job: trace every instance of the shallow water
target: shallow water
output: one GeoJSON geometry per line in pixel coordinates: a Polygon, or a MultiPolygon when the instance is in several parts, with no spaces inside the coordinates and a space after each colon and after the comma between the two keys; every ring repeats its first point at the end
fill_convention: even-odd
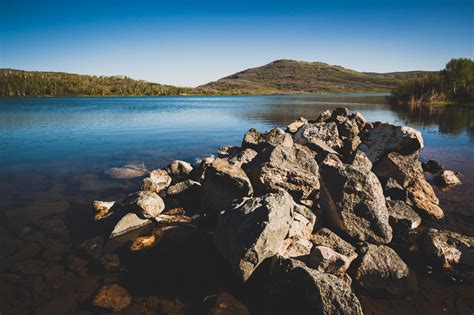
{"type": "MultiPolygon", "coordinates": [[[[384,96],[336,95],[327,96],[309,95],[286,96],[186,97],[22,98],[0,98],[0,190],[2,197],[0,212],[0,237],[7,250],[3,257],[11,253],[16,260],[1,259],[0,267],[1,279],[19,274],[27,278],[37,276],[32,267],[18,266],[18,261],[34,259],[34,263],[60,268],[64,254],[72,244],[91,235],[90,218],[90,204],[93,199],[118,200],[137,188],[140,178],[114,178],[111,168],[134,164],[136,169],[151,169],[164,166],[176,158],[193,162],[197,158],[214,153],[222,145],[239,145],[245,132],[252,127],[262,130],[285,126],[298,117],[316,118],[322,110],[345,106],[351,111],[360,111],[368,121],[380,120],[414,127],[422,132],[425,142],[422,158],[439,160],[448,169],[462,172],[463,184],[447,192],[436,191],[447,214],[445,226],[474,236],[473,220],[474,214],[474,110],[460,107],[411,111],[387,105],[384,96]],[[44,248],[56,248],[47,243],[52,239],[60,242],[56,251],[47,256],[44,248]],[[19,256],[18,248],[26,246],[29,252],[19,256]],[[36,240],[33,232],[42,233],[35,237],[46,239],[44,244],[36,240]],[[39,242],[43,251],[37,253],[33,247],[39,242]]],[[[0,294],[8,292],[10,309],[20,312],[31,309],[31,305],[50,305],[60,295],[59,304],[63,305],[68,291],[47,291],[49,295],[29,295],[22,308],[15,299],[26,299],[20,291],[25,289],[14,282],[13,288],[0,286],[0,294]]],[[[71,275],[71,281],[84,281],[76,289],[86,291],[83,298],[87,300],[91,293],[83,288],[97,282],[95,276],[76,278],[71,275]]],[[[31,282],[22,283],[28,287],[31,282]]]]}

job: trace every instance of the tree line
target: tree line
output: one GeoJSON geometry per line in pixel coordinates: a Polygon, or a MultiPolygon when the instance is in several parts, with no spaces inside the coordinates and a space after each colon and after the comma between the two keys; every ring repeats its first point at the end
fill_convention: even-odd
{"type": "Polygon", "coordinates": [[[407,80],[400,82],[392,94],[391,100],[396,103],[407,104],[411,106],[418,106],[426,104],[436,104],[460,102],[470,102],[474,101],[474,61],[468,58],[458,58],[450,60],[442,71],[432,74],[425,74],[413,77],[407,80]]]}
{"type": "Polygon", "coordinates": [[[135,80],[125,76],[95,76],[53,72],[35,72],[7,69],[0,69],[0,96],[19,96],[23,97],[54,96],[123,96],[128,95],[132,96],[137,95],[151,96],[168,95],[179,95],[196,93],[195,89],[165,85],[139,80],[135,80]]]}

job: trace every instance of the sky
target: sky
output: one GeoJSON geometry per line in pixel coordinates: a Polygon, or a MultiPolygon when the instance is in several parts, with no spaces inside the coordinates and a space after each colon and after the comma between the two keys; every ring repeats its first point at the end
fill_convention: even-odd
{"type": "Polygon", "coordinates": [[[474,0],[423,1],[409,0],[352,1],[332,0],[323,1],[313,0],[237,0],[176,0],[172,1],[118,0],[0,0],[0,68],[46,71],[55,71],[99,75],[123,75],[155,82],[183,86],[197,86],[248,68],[260,66],[278,59],[291,59],[307,61],[319,61],[360,71],[383,72],[414,70],[440,70],[453,57],[474,58],[473,22],[474,18],[474,0]]]}

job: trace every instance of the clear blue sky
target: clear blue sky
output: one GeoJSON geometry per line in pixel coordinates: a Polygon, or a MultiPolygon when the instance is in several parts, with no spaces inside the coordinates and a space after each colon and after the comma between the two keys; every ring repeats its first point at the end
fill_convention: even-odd
{"type": "Polygon", "coordinates": [[[254,67],[279,59],[290,59],[327,62],[362,71],[386,72],[418,69],[425,70],[439,70],[452,57],[474,57],[473,36],[474,0],[423,1],[409,0],[351,1],[329,0],[286,1],[272,0],[166,1],[116,0],[112,1],[50,0],[0,0],[0,67],[34,70],[44,70],[103,75],[121,74],[141,79],[184,86],[196,86],[250,67],[254,67]]]}

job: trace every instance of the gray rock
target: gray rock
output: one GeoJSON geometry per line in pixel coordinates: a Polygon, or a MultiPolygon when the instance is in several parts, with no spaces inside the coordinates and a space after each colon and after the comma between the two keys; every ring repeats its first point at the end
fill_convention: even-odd
{"type": "Polygon", "coordinates": [[[384,189],[384,195],[392,200],[400,200],[404,201],[408,199],[408,195],[406,191],[396,180],[392,178],[388,178],[385,182],[384,189]]]}
{"type": "Polygon", "coordinates": [[[437,260],[440,265],[448,268],[467,267],[474,268],[474,237],[472,237],[446,230],[439,230],[430,228],[423,237],[423,250],[428,256],[437,260]]]}
{"type": "Polygon", "coordinates": [[[255,150],[247,148],[247,149],[241,151],[236,155],[232,157],[228,160],[230,164],[235,165],[241,167],[246,164],[250,162],[256,157],[258,153],[255,150]]]}
{"type": "Polygon", "coordinates": [[[420,132],[412,128],[404,126],[395,126],[387,123],[383,123],[368,132],[362,140],[363,142],[359,148],[364,151],[372,162],[375,162],[388,153],[393,152],[397,152],[403,155],[407,155],[416,154],[418,157],[418,152],[425,146],[420,132]]]}
{"type": "Polygon", "coordinates": [[[251,180],[252,184],[256,191],[261,194],[277,188],[282,188],[291,194],[296,201],[307,200],[316,201],[319,190],[319,177],[318,166],[307,148],[297,145],[292,147],[280,146],[267,149],[261,152],[249,163],[243,167],[251,180]]]}
{"type": "Polygon", "coordinates": [[[459,179],[458,174],[452,171],[448,170],[444,170],[438,175],[434,178],[435,183],[436,183],[441,186],[447,186],[451,187],[456,186],[462,184],[461,180],[459,179]]]}
{"type": "MultiPolygon", "coordinates": [[[[352,291],[349,284],[335,276],[327,273],[322,273],[307,267],[301,262],[294,259],[280,259],[273,269],[273,276],[275,280],[274,286],[278,288],[279,296],[274,299],[287,303],[297,303],[292,305],[292,312],[296,313],[303,312],[313,314],[363,314],[360,302],[352,291]],[[291,297],[297,297],[296,301],[287,300],[291,297]]],[[[273,311],[277,312],[282,311],[278,308],[273,311]]]]}
{"type": "Polygon", "coordinates": [[[218,211],[232,208],[235,200],[250,196],[253,194],[253,189],[249,179],[244,171],[240,167],[229,164],[229,162],[223,159],[216,158],[205,170],[204,177],[202,184],[203,193],[202,200],[202,208],[212,211],[218,211]]]}
{"type": "Polygon", "coordinates": [[[188,178],[193,170],[193,168],[190,163],[183,161],[179,160],[175,160],[166,167],[165,169],[170,177],[172,178],[172,182],[175,183],[188,179],[188,178]]]}
{"type": "Polygon", "coordinates": [[[182,206],[188,209],[192,209],[194,210],[199,208],[201,203],[202,187],[200,183],[189,179],[171,186],[167,190],[167,194],[168,198],[173,198],[177,199],[182,206]]]}
{"type": "Polygon", "coordinates": [[[311,268],[315,269],[319,271],[334,274],[338,274],[345,273],[349,267],[351,263],[351,259],[339,253],[328,247],[322,246],[314,246],[312,248],[306,264],[311,268]]]}
{"type": "Polygon", "coordinates": [[[154,192],[159,193],[166,189],[171,183],[172,179],[165,170],[157,169],[152,171],[148,177],[144,179],[142,185],[141,190],[144,191],[150,191],[154,192]]]}
{"type": "Polygon", "coordinates": [[[241,148],[236,146],[223,146],[219,148],[217,153],[219,158],[232,157],[238,154],[241,150],[241,148]]]}
{"type": "Polygon", "coordinates": [[[300,127],[301,128],[303,126],[308,123],[308,120],[302,117],[299,118],[287,126],[287,131],[292,134],[296,133],[300,127]]]}
{"type": "Polygon", "coordinates": [[[315,122],[317,123],[321,123],[329,121],[329,118],[330,120],[332,114],[331,113],[329,110],[325,110],[316,118],[315,122]]]}
{"type": "Polygon", "coordinates": [[[389,220],[390,224],[393,228],[394,234],[400,234],[405,235],[412,230],[416,229],[421,223],[421,219],[419,215],[409,206],[405,202],[398,200],[394,201],[390,200],[387,200],[387,207],[389,214],[389,220]]]}
{"type": "Polygon", "coordinates": [[[265,133],[262,133],[252,127],[245,135],[241,146],[243,150],[249,148],[258,152],[268,147],[281,146],[291,147],[293,145],[293,141],[291,135],[287,134],[283,130],[279,128],[275,128],[265,133]]]}
{"type": "Polygon", "coordinates": [[[338,129],[339,135],[342,139],[345,138],[351,138],[351,139],[355,137],[359,134],[359,128],[356,122],[351,120],[346,117],[338,116],[336,120],[337,127],[338,129]]]}
{"type": "Polygon", "coordinates": [[[121,218],[115,226],[112,232],[111,233],[110,238],[113,238],[124,234],[142,227],[148,225],[152,223],[152,221],[147,219],[142,219],[139,217],[134,213],[128,213],[123,217],[121,218]]]}
{"type": "Polygon", "coordinates": [[[392,237],[392,230],[389,224],[389,218],[381,185],[377,177],[367,167],[367,163],[362,162],[351,165],[342,163],[336,156],[329,156],[320,164],[321,172],[321,208],[331,223],[334,227],[343,231],[351,237],[361,241],[369,241],[377,243],[387,243],[391,241],[392,237]]]}
{"type": "Polygon", "coordinates": [[[357,112],[350,115],[349,114],[349,119],[357,124],[357,125],[360,131],[361,130],[365,127],[366,121],[362,114],[358,112],[357,112]]]}
{"type": "Polygon", "coordinates": [[[177,197],[182,194],[194,189],[200,190],[201,186],[202,185],[198,182],[189,179],[184,181],[168,187],[167,192],[167,196],[172,197],[177,197]]]}
{"type": "Polygon", "coordinates": [[[316,123],[308,124],[299,129],[295,134],[293,138],[295,143],[306,145],[313,143],[324,143],[331,148],[336,150],[342,147],[343,144],[341,139],[339,138],[339,134],[336,123],[332,122],[327,123],[316,123]]]}
{"type": "Polygon", "coordinates": [[[158,216],[165,209],[165,205],[163,200],[155,193],[151,191],[140,191],[129,195],[125,198],[123,203],[125,209],[135,212],[137,215],[143,219],[152,219],[158,216]]]}
{"type": "Polygon", "coordinates": [[[330,248],[339,253],[347,257],[352,261],[358,256],[356,252],[356,248],[349,243],[345,241],[336,234],[327,228],[322,228],[315,233],[311,237],[311,241],[314,246],[322,246],[330,248]]]}
{"type": "Polygon", "coordinates": [[[252,274],[255,269],[267,258],[274,256],[281,248],[290,228],[294,203],[290,195],[281,190],[277,192],[267,194],[261,197],[247,198],[241,204],[218,215],[216,229],[214,236],[216,247],[221,254],[225,258],[240,277],[241,281],[246,281],[252,274]]]}
{"type": "Polygon", "coordinates": [[[436,196],[431,186],[426,180],[420,163],[417,159],[417,155],[405,156],[399,153],[392,152],[373,165],[373,172],[380,178],[394,178],[408,193],[409,197],[413,202],[419,213],[433,217],[437,219],[444,217],[444,212],[439,206],[439,200],[436,196]]]}
{"type": "Polygon", "coordinates": [[[410,295],[416,292],[416,279],[414,274],[397,254],[394,250],[389,247],[382,245],[376,245],[368,244],[362,256],[354,275],[354,279],[360,286],[368,291],[379,295],[388,294],[401,297],[410,295]]]}

